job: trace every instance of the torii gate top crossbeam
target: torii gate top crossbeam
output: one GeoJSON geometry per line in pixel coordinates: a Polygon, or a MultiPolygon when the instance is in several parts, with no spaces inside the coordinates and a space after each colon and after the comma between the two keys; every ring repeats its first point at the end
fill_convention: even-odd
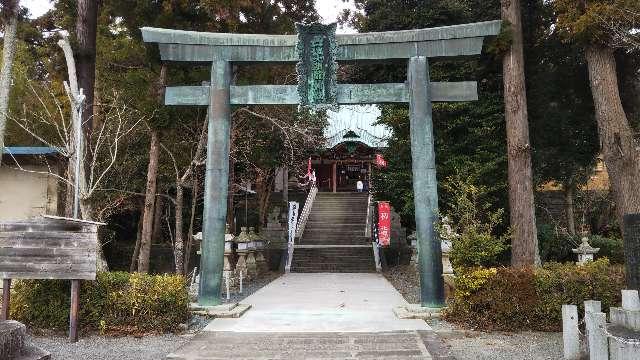
{"type": "MultiPolygon", "coordinates": [[[[477,23],[413,30],[336,35],[337,52],[336,61],[378,60],[387,59],[407,59],[414,56],[439,57],[475,55],[481,52],[484,37],[499,34],[501,21],[489,21],[477,23]]],[[[145,27],[141,29],[144,41],[158,43],[162,60],[169,61],[208,62],[219,60],[242,62],[298,62],[299,58],[296,49],[297,35],[232,34],[226,33],[211,33],[164,29],[145,27]]]]}

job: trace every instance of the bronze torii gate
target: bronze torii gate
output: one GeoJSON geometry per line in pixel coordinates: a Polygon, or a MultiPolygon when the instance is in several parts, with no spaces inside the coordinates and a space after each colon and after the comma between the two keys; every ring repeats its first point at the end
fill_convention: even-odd
{"type": "Polygon", "coordinates": [[[428,58],[474,55],[481,53],[484,37],[499,34],[501,21],[490,21],[477,23],[415,30],[335,35],[335,25],[297,24],[298,35],[275,35],[208,33],[151,28],[141,28],[144,41],[158,43],[162,60],[211,64],[211,85],[172,87],[166,88],[165,105],[209,105],[209,114],[202,249],[199,303],[202,307],[220,304],[223,267],[225,222],[227,210],[231,105],[298,104],[315,107],[333,107],[343,104],[409,103],[415,216],[418,238],[421,302],[424,307],[443,307],[444,301],[440,242],[434,229],[438,205],[432,118],[432,101],[470,101],[478,99],[476,82],[430,82],[428,58]],[[337,62],[380,61],[408,59],[408,78],[406,83],[366,84],[336,84],[337,62]],[[231,83],[232,64],[253,63],[297,63],[299,85],[266,85],[236,86],[231,83]]]}

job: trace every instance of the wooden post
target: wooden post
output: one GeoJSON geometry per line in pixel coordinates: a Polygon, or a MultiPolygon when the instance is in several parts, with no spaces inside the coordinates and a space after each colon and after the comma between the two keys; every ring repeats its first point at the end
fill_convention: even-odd
{"type": "Polygon", "coordinates": [[[441,245],[439,238],[435,230],[438,210],[438,202],[432,117],[432,107],[430,89],[430,83],[427,58],[422,56],[409,58],[408,77],[410,117],[410,129],[416,228],[418,243],[419,265],[422,306],[432,308],[440,308],[444,306],[444,284],[442,274],[441,245]]]}
{"type": "Polygon", "coordinates": [[[3,296],[2,307],[0,316],[0,320],[5,321],[9,319],[10,307],[10,297],[11,279],[3,279],[3,296]]]}
{"type": "Polygon", "coordinates": [[[332,189],[334,193],[337,192],[337,161],[334,161],[332,165],[332,189]]]}
{"type": "Polygon", "coordinates": [[[79,300],[79,296],[80,280],[71,280],[71,301],[70,314],[69,337],[70,342],[78,342],[78,320],[79,300]]]}
{"type": "Polygon", "coordinates": [[[203,224],[203,235],[200,274],[201,274],[198,301],[201,306],[214,306],[221,304],[221,293],[223,277],[224,247],[225,225],[227,210],[231,113],[230,112],[230,90],[232,67],[231,63],[227,61],[214,61],[211,67],[211,80],[208,133],[203,224]]]}

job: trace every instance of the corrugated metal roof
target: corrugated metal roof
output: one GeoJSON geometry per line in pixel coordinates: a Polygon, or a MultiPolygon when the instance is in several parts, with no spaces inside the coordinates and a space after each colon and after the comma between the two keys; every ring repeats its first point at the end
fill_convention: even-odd
{"type": "Polygon", "coordinates": [[[13,147],[5,147],[2,154],[21,155],[50,155],[59,153],[59,151],[52,147],[24,147],[17,146],[13,147]]]}

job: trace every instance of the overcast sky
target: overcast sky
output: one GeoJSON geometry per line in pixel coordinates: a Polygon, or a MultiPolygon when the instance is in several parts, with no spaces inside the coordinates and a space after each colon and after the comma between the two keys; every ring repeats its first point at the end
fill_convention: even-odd
{"type": "MultiPolygon", "coordinates": [[[[316,7],[324,23],[328,23],[335,22],[339,13],[341,13],[343,9],[347,8],[351,9],[355,9],[353,2],[353,0],[316,0],[316,7]]],[[[21,0],[21,5],[27,7],[30,11],[32,17],[39,17],[52,7],[50,0],[21,0]]],[[[336,30],[339,33],[349,33],[356,32],[350,28],[336,30]]]]}

